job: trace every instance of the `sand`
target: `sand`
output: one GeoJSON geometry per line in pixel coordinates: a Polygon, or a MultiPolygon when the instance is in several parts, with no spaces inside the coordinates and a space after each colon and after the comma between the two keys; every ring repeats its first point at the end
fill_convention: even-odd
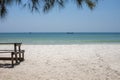
{"type": "MultiPolygon", "coordinates": [[[[120,44],[82,44],[80,45],[22,45],[22,49],[25,49],[25,61],[20,63],[20,65],[17,65],[13,68],[5,68],[1,67],[0,70],[0,80],[120,80],[120,44]]],[[[10,47],[4,46],[0,46],[0,48],[4,48],[5,49],[10,47]]],[[[0,61],[0,64],[6,63],[6,61],[0,61]]]]}

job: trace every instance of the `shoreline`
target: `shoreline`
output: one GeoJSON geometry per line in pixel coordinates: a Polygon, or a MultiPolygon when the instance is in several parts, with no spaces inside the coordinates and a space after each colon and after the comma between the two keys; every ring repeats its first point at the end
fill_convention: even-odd
{"type": "Polygon", "coordinates": [[[22,43],[22,46],[28,46],[26,45],[33,46],[31,45],[42,46],[48,46],[46,45],[51,46],[55,46],[59,45],[60,46],[64,45],[68,46],[72,46],[79,45],[77,46],[82,45],[120,45],[120,43],[87,43],[75,44],[26,44],[22,43]]]}
{"type": "MultiPolygon", "coordinates": [[[[88,44],[80,45],[82,44],[75,45],[77,44],[71,45],[29,45],[23,44],[21,48],[25,50],[25,61],[21,63],[22,64],[16,66],[12,69],[6,68],[0,68],[0,80],[42,80],[119,80],[120,78],[120,44],[88,44]]],[[[2,46],[5,48],[9,48],[11,47],[2,46]]],[[[2,63],[6,63],[5,61],[2,63]]],[[[2,47],[1,45],[0,50],[2,47]]],[[[1,60],[0,62],[1,64],[1,60]]]]}

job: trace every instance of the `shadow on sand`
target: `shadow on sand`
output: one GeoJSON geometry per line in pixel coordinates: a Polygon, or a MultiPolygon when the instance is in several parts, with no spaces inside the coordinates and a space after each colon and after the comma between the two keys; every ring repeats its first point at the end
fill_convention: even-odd
{"type": "Polygon", "coordinates": [[[7,64],[1,64],[0,62],[0,68],[12,68],[14,67],[10,64],[6,63],[7,64]]]}

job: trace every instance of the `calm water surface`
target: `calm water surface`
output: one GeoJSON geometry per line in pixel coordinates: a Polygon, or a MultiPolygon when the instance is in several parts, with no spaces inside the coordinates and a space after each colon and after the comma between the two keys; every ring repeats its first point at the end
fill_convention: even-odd
{"type": "Polygon", "coordinates": [[[5,42],[22,42],[24,44],[84,44],[88,43],[86,44],[91,43],[120,43],[120,33],[0,33],[0,43],[5,42]]]}

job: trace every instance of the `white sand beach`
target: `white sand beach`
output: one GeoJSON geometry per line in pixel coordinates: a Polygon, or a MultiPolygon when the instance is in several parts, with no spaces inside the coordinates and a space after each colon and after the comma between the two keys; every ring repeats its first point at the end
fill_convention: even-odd
{"type": "MultiPolygon", "coordinates": [[[[22,47],[25,51],[25,61],[21,62],[20,65],[17,65],[13,68],[0,68],[0,80],[120,80],[120,44],[89,44],[71,45],[25,45],[23,43],[22,47]]],[[[0,65],[1,63],[5,63],[8,61],[0,61],[0,65]]],[[[1,46],[0,47],[8,48],[9,47],[1,46]]]]}

